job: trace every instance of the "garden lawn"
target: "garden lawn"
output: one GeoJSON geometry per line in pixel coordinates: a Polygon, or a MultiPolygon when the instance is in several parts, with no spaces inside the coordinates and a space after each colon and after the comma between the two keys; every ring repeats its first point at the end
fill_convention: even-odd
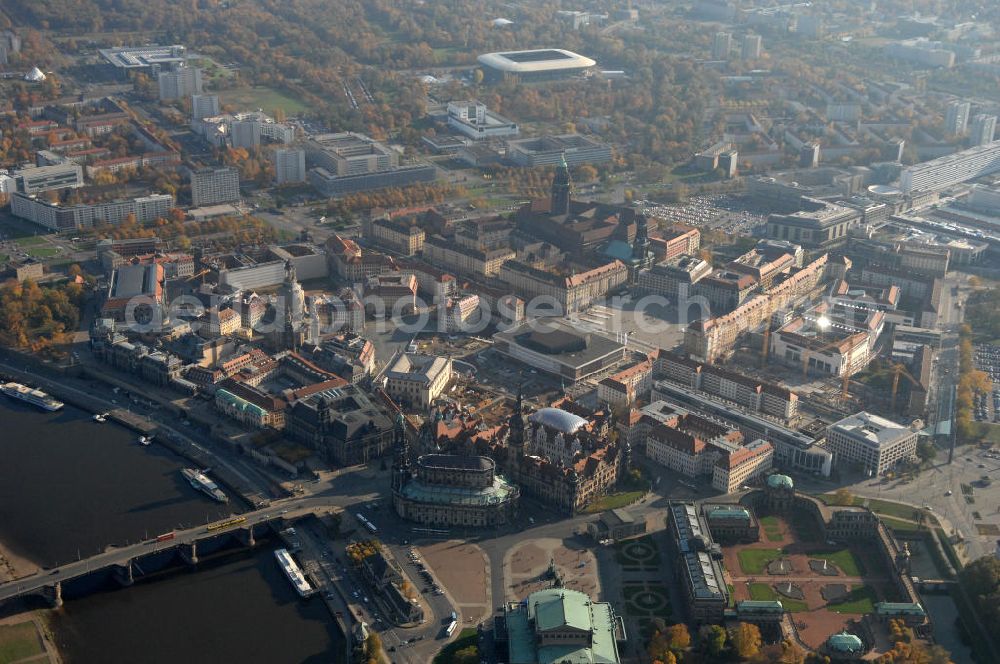
{"type": "Polygon", "coordinates": [[[827,608],[832,611],[839,613],[850,614],[871,614],[875,612],[874,605],[877,600],[875,594],[871,588],[867,586],[853,586],[851,590],[845,598],[844,601],[828,604],[827,608]]]}
{"type": "Polygon", "coordinates": [[[738,552],[738,557],[741,568],[745,574],[760,574],[764,572],[768,563],[781,557],[783,553],[777,549],[743,549],[738,552]]]}
{"type": "Polygon", "coordinates": [[[766,539],[770,542],[779,542],[783,541],[783,535],[780,528],[780,525],[776,517],[772,516],[767,516],[760,519],[760,523],[764,528],[766,539]]]}
{"type": "Polygon", "coordinates": [[[791,599],[781,596],[775,591],[773,587],[765,583],[752,583],[748,585],[751,599],[758,601],[780,601],[787,612],[808,612],[808,606],[804,601],[791,599]]]}
{"type": "Polygon", "coordinates": [[[471,646],[475,648],[478,644],[478,634],[476,629],[472,628],[465,628],[460,633],[457,639],[443,648],[439,654],[433,660],[433,664],[450,664],[454,661],[455,653],[471,646]]]}
{"type": "Polygon", "coordinates": [[[824,551],[814,552],[809,554],[810,558],[824,559],[836,565],[846,577],[859,577],[864,576],[865,570],[864,564],[848,548],[836,551],[824,551]]]}
{"type": "Polygon", "coordinates": [[[589,504],[585,510],[586,513],[596,513],[625,507],[638,501],[645,495],[645,491],[633,491],[604,496],[589,504]]]}

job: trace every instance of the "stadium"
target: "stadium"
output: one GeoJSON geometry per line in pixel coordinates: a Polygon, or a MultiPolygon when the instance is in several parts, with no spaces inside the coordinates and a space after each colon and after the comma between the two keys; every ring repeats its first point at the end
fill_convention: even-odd
{"type": "Polygon", "coordinates": [[[563,49],[539,49],[533,50],[487,53],[479,56],[478,60],[484,69],[484,80],[497,82],[512,79],[524,81],[553,80],[567,78],[583,72],[596,65],[594,60],[563,49]]]}

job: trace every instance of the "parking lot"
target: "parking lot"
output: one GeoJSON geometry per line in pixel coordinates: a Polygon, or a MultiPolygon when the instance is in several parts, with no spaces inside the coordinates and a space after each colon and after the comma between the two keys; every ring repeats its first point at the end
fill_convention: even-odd
{"type": "Polygon", "coordinates": [[[721,195],[691,197],[684,204],[672,205],[662,205],[648,202],[640,207],[643,213],[673,223],[680,223],[704,229],[718,229],[726,232],[750,235],[755,228],[765,223],[768,210],[752,203],[748,197],[725,194],[721,195]]]}
{"type": "Polygon", "coordinates": [[[991,344],[984,344],[975,347],[974,360],[976,369],[982,371],[987,374],[993,386],[992,394],[978,393],[974,399],[974,416],[977,421],[1000,423],[1000,346],[991,344]]]}

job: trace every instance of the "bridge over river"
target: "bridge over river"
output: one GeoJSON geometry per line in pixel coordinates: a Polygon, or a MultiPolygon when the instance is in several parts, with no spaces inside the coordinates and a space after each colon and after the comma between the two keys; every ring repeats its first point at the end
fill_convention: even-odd
{"type": "Polygon", "coordinates": [[[184,530],[179,530],[142,542],[120,547],[111,547],[99,554],[9,582],[0,585],[0,603],[10,600],[34,595],[43,597],[55,606],[61,606],[63,587],[71,584],[85,592],[106,582],[109,575],[122,585],[131,585],[136,575],[144,576],[175,565],[178,557],[185,563],[193,565],[198,562],[199,556],[220,551],[232,545],[234,537],[244,546],[254,546],[256,537],[275,527],[275,522],[282,523],[326,511],[332,507],[330,501],[313,496],[284,499],[259,509],[184,530]]]}

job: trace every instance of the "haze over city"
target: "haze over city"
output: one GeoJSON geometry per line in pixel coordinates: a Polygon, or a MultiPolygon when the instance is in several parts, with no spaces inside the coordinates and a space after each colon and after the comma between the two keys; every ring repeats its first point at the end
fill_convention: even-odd
{"type": "Polygon", "coordinates": [[[0,0],[0,552],[0,664],[213,663],[457,664],[998,663],[1000,655],[1000,293],[1000,5],[982,0],[888,0],[781,3],[768,0],[488,2],[448,0],[0,0]]]}

